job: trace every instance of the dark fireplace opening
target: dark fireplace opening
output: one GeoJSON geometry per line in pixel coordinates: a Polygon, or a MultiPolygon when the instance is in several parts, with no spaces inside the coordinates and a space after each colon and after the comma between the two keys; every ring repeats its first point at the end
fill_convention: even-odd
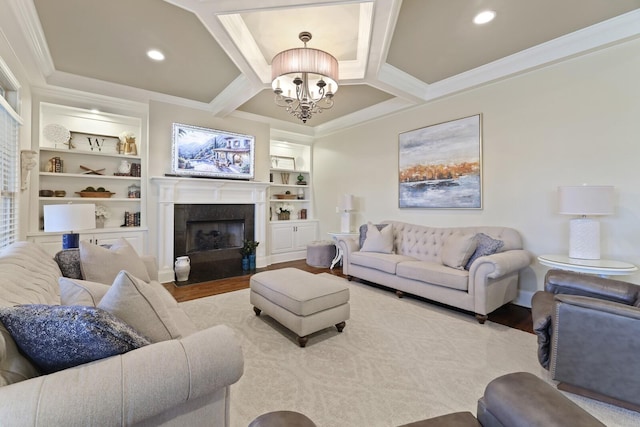
{"type": "Polygon", "coordinates": [[[175,282],[180,285],[204,282],[222,278],[243,275],[240,250],[243,244],[243,240],[255,240],[254,232],[254,221],[255,207],[251,204],[179,204],[174,206],[174,257],[188,255],[191,262],[191,270],[188,281],[175,282]]]}

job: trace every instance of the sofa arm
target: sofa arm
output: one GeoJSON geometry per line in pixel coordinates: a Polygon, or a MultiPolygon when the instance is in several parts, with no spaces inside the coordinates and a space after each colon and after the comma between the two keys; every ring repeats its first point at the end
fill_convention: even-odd
{"type": "Polygon", "coordinates": [[[634,344],[640,334],[640,308],[587,297],[571,295],[556,295],[552,319],[553,341],[551,349],[550,372],[555,380],[599,393],[629,403],[640,405],[640,379],[637,374],[640,370],[640,358],[638,358],[638,346],[634,344]]]}
{"type": "Polygon", "coordinates": [[[511,250],[477,258],[470,267],[470,277],[476,277],[476,273],[480,273],[488,278],[495,279],[503,277],[511,273],[516,272],[530,265],[532,259],[530,253],[525,250],[519,249],[517,250],[511,250]]]}
{"type": "Polygon", "coordinates": [[[636,301],[640,293],[640,286],[627,282],[567,271],[553,269],[548,271],[545,277],[545,291],[557,294],[562,294],[579,295],[617,302],[629,305],[633,305],[636,301]]]}
{"type": "Polygon", "coordinates": [[[534,426],[557,427],[571,426],[592,427],[605,427],[602,423],[549,384],[530,373],[522,372],[516,372],[499,377],[490,382],[485,389],[484,396],[478,401],[477,414],[478,419],[483,426],[503,426],[507,427],[522,426],[534,426]]]}
{"type": "Polygon", "coordinates": [[[127,353],[0,388],[0,425],[25,426],[48,426],[55,425],[74,426],[97,425],[112,426],[131,425],[162,413],[178,410],[183,404],[213,393],[238,381],[243,372],[243,358],[240,346],[232,330],[228,326],[220,325],[200,331],[182,339],[165,341],[149,345],[127,353]]]}
{"type": "Polygon", "coordinates": [[[544,368],[548,369],[550,356],[550,347],[552,332],[551,326],[554,301],[554,294],[543,291],[537,291],[533,296],[531,302],[531,309],[534,333],[537,335],[538,349],[538,358],[539,362],[544,368]]]}
{"type": "Polygon", "coordinates": [[[339,237],[338,242],[339,249],[342,251],[343,256],[342,260],[343,270],[343,274],[349,275],[350,264],[350,260],[351,254],[359,250],[359,243],[356,239],[349,237],[339,237]]]}

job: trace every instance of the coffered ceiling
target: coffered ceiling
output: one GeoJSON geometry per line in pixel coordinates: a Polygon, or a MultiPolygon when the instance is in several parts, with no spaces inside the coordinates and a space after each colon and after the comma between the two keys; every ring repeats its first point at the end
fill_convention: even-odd
{"type": "Polygon", "coordinates": [[[625,40],[640,37],[640,0],[375,0],[369,1],[267,0],[0,0],[8,4],[19,22],[43,80],[48,84],[140,101],[159,100],[204,109],[219,117],[233,115],[271,122],[274,126],[314,134],[326,132],[413,106],[625,40]],[[308,46],[332,53],[340,63],[340,87],[335,97],[335,107],[311,118],[305,126],[272,103],[270,59],[281,50],[302,46],[297,34],[305,30],[314,35],[308,46]],[[471,22],[475,14],[487,8],[497,12],[495,20],[479,27],[471,22]],[[167,58],[160,63],[147,59],[146,51],[153,48],[161,50],[167,58]]]}

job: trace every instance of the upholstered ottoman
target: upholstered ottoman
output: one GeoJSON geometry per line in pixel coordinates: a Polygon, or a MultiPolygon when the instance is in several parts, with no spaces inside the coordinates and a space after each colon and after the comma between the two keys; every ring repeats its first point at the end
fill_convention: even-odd
{"type": "Polygon", "coordinates": [[[300,347],[305,347],[309,335],[334,325],[340,333],[345,326],[350,314],[349,297],[349,288],[339,279],[331,276],[317,275],[293,268],[286,268],[277,270],[261,272],[253,275],[250,280],[250,301],[254,308],[255,313],[259,316],[263,311],[288,329],[297,334],[300,347]]]}
{"type": "Polygon", "coordinates": [[[313,241],[307,245],[306,262],[309,266],[324,268],[329,268],[336,254],[336,248],[333,242],[324,240],[322,241],[313,241]]]}

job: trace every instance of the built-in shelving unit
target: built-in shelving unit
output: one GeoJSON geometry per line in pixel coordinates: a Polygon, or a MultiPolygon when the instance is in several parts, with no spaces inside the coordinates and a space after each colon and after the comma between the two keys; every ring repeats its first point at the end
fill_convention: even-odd
{"type": "Polygon", "coordinates": [[[41,101],[34,109],[33,149],[38,152],[38,170],[32,171],[31,188],[32,199],[38,208],[31,213],[28,238],[41,244],[53,254],[61,248],[61,233],[44,233],[43,206],[50,204],[79,203],[92,203],[105,207],[109,214],[102,227],[80,233],[82,238],[99,244],[112,242],[119,237],[125,237],[142,253],[145,249],[146,221],[144,198],[146,190],[146,159],[145,152],[146,126],[140,116],[98,112],[83,108],[41,101]],[[112,193],[110,197],[83,197],[79,194],[90,186],[98,193],[112,193]],[[125,136],[130,137],[127,145],[125,136]]]}
{"type": "Polygon", "coordinates": [[[271,262],[280,262],[304,258],[306,254],[306,247],[309,242],[317,239],[318,227],[313,205],[313,195],[311,163],[311,146],[280,141],[271,141],[270,153],[271,159],[269,198],[270,250],[271,262]],[[278,211],[282,207],[287,207],[291,210],[287,218],[278,211]]]}

